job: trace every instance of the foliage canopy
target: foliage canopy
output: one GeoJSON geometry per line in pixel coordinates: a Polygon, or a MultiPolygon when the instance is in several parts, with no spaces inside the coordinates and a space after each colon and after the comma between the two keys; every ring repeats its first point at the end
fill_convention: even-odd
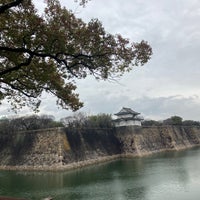
{"type": "Polygon", "coordinates": [[[55,121],[54,117],[49,115],[42,115],[40,116],[36,115],[33,115],[29,116],[25,116],[13,118],[4,118],[0,119],[0,135],[5,134],[14,134],[20,131],[34,130],[41,129],[51,128],[58,127],[62,127],[63,125],[61,122],[55,121]]]}
{"type": "Polygon", "coordinates": [[[171,116],[171,117],[163,121],[163,124],[168,125],[182,125],[183,120],[182,117],[178,116],[171,116]]]}
{"type": "MultiPolygon", "coordinates": [[[[77,79],[84,79],[89,75],[93,75],[97,79],[107,80],[113,77],[120,76],[131,70],[133,66],[144,65],[150,58],[152,54],[152,49],[145,40],[138,43],[133,43],[119,35],[113,35],[106,32],[101,22],[97,19],[93,19],[87,23],[78,18],[69,10],[61,6],[58,0],[46,0],[46,7],[44,13],[40,15],[31,0],[1,0],[0,7],[0,100],[6,99],[10,102],[14,109],[27,105],[37,110],[41,102],[40,97],[43,91],[53,94],[57,97],[57,104],[66,109],[78,110],[83,104],[79,99],[78,94],[75,93],[77,79]]],[[[79,3],[83,5],[88,1],[83,0],[79,3]]]]}
{"type": "Polygon", "coordinates": [[[66,127],[74,129],[74,128],[77,129],[104,129],[113,128],[112,118],[111,115],[102,113],[97,115],[92,115],[88,116],[84,113],[78,112],[80,113],[75,113],[73,116],[64,118],[61,119],[61,123],[66,127]]]}

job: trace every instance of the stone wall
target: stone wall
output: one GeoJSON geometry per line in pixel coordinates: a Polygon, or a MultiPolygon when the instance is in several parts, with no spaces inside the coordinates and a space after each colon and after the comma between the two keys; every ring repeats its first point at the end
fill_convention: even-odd
{"type": "Polygon", "coordinates": [[[113,129],[98,129],[76,130],[72,131],[59,128],[50,129],[16,133],[13,135],[0,135],[0,169],[19,169],[40,170],[69,169],[118,158],[124,156],[141,156],[162,151],[171,150],[178,150],[200,145],[200,127],[189,127],[169,126],[167,127],[120,127],[113,129]]]}
{"type": "Polygon", "coordinates": [[[137,156],[141,156],[162,151],[171,150],[179,150],[193,147],[194,146],[198,146],[200,143],[200,127],[166,126],[159,127],[126,127],[118,128],[116,131],[117,136],[120,141],[122,145],[122,154],[127,155],[137,156]]]}
{"type": "Polygon", "coordinates": [[[87,160],[96,159],[100,157],[111,156],[119,154],[121,154],[121,145],[113,129],[84,129],[80,130],[79,129],[75,130],[66,130],[66,135],[67,141],[70,147],[68,151],[64,150],[63,161],[64,164],[68,164],[74,162],[79,162],[87,160]]]}
{"type": "Polygon", "coordinates": [[[55,128],[53,129],[39,130],[35,131],[21,132],[14,134],[6,136],[2,135],[0,137],[0,165],[5,166],[24,166],[29,167],[29,166],[33,167],[46,166],[53,166],[51,167],[62,165],[63,138],[65,135],[61,128],[55,128]]]}

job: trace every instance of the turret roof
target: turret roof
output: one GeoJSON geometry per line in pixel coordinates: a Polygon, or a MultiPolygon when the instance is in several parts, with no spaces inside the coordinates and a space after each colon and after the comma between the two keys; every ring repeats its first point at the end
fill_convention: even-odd
{"type": "Polygon", "coordinates": [[[133,111],[131,108],[127,108],[123,107],[119,112],[114,115],[120,116],[118,115],[122,115],[127,114],[139,115],[140,113],[133,111]]]}

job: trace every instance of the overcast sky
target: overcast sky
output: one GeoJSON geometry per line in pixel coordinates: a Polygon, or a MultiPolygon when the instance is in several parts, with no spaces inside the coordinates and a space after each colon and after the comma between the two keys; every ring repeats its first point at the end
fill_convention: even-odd
{"type": "MultiPolygon", "coordinates": [[[[132,41],[137,42],[143,40],[147,40],[152,47],[153,51],[153,55],[149,63],[141,67],[136,68],[122,77],[118,82],[108,82],[100,81],[98,82],[91,77],[77,82],[78,87],[77,91],[80,95],[80,99],[84,102],[84,107],[80,110],[89,114],[106,113],[112,114],[118,112],[123,107],[129,107],[136,111],[141,113],[146,119],[162,120],[174,115],[178,115],[186,119],[200,120],[200,36],[200,0],[101,0],[93,0],[87,4],[85,8],[80,7],[71,0],[62,0],[61,3],[75,12],[77,17],[81,18],[87,22],[92,18],[98,18],[108,32],[115,34],[119,33],[132,41]]],[[[57,109],[54,98],[44,95],[40,113],[50,114],[54,115],[58,119],[72,114],[73,112],[57,109]]],[[[1,115],[13,115],[13,113],[8,111],[9,108],[5,102],[0,108],[1,115]]],[[[38,8],[42,8],[44,5],[42,0],[34,0],[38,8]]],[[[31,113],[26,109],[18,113],[21,114],[31,113]]]]}

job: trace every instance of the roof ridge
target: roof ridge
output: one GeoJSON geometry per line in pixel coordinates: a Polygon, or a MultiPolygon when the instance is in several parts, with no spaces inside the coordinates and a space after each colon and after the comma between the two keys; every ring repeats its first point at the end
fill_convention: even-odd
{"type": "Polygon", "coordinates": [[[114,115],[121,115],[125,113],[125,112],[137,115],[141,114],[139,113],[134,111],[130,108],[125,107],[121,107],[123,108],[117,113],[114,115]]]}

